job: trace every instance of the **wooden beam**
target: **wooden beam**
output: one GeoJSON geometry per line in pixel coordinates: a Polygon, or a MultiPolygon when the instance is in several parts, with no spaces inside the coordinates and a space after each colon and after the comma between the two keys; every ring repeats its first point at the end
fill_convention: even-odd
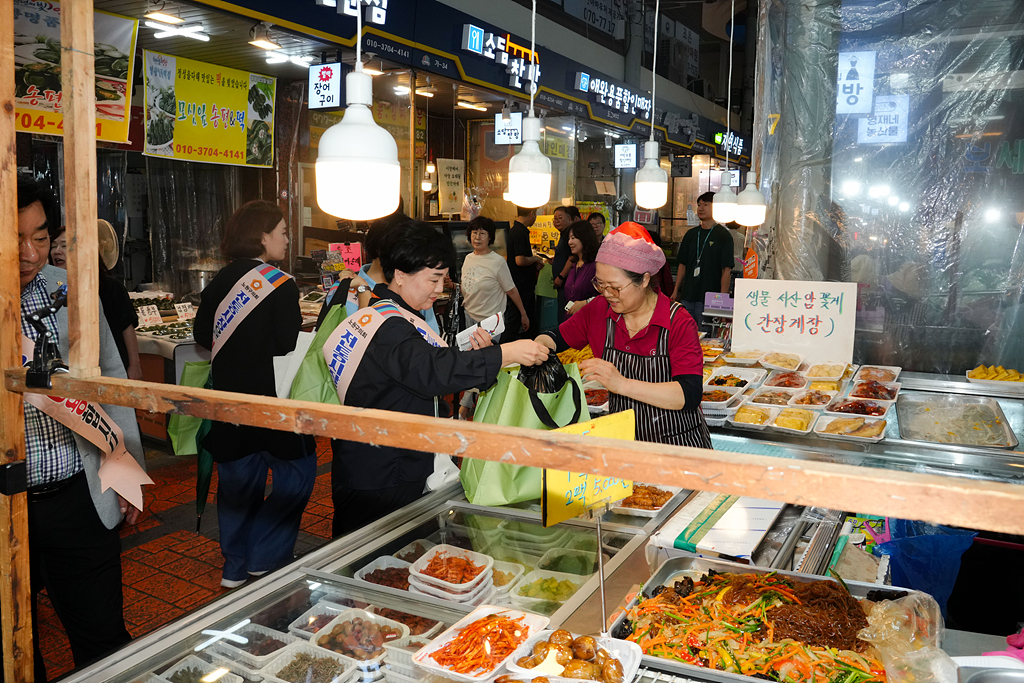
{"type": "MultiPolygon", "coordinates": [[[[182,414],[301,433],[529,466],[616,476],[633,480],[904,518],[1017,534],[1024,533],[1024,486],[858,466],[587,437],[404,414],[102,377],[84,381],[60,375],[53,377],[53,394],[157,412],[182,414]]],[[[7,388],[25,392],[23,369],[6,371],[7,388]]]]}
{"type": "MultiPolygon", "coordinates": [[[[0,201],[0,239],[0,362],[4,368],[21,365],[21,343],[17,185],[14,64],[14,11],[12,2],[3,2],[0,6],[0,64],[5,65],[0,70],[0,201]]],[[[13,683],[32,682],[34,673],[27,509],[27,494],[20,493],[12,496],[0,495],[0,623],[2,627],[3,679],[13,683]]],[[[22,396],[2,388],[0,392],[0,465],[25,459],[25,441],[22,396]]]]}
{"type": "Polygon", "coordinates": [[[73,376],[85,378],[99,375],[99,337],[97,191],[94,37],[93,0],[75,0],[61,4],[61,60],[64,125],[64,191],[69,282],[69,368],[73,376]]]}

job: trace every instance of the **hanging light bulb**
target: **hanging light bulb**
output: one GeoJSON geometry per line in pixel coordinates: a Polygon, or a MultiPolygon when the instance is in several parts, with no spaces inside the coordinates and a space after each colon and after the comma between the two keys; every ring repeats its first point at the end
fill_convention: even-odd
{"type": "Polygon", "coordinates": [[[757,226],[765,222],[767,208],[765,198],[757,188],[757,177],[755,172],[748,172],[746,188],[738,195],[735,222],[745,226],[757,226]]]}
{"type": "Polygon", "coordinates": [[[736,216],[737,199],[736,194],[732,192],[730,187],[731,179],[731,173],[728,169],[721,172],[721,188],[719,192],[715,194],[713,199],[712,214],[713,218],[717,223],[724,224],[734,221],[736,216]]]}
{"type": "Polygon", "coordinates": [[[426,171],[431,174],[436,172],[436,165],[432,157],[428,162],[426,166],[426,171]]]}
{"type": "Polygon", "coordinates": [[[535,115],[533,103],[536,90],[534,59],[535,59],[535,34],[536,0],[533,0],[531,22],[530,85],[531,97],[529,114],[523,121],[522,148],[509,162],[509,201],[518,206],[529,208],[539,207],[549,202],[551,188],[551,162],[540,150],[539,146],[541,126],[540,121],[535,115]]]}
{"type": "Polygon", "coordinates": [[[505,127],[511,125],[511,111],[510,104],[507,99],[501,111],[501,118],[502,126],[505,127]]]}
{"type": "Polygon", "coordinates": [[[425,171],[424,175],[421,182],[421,190],[424,192],[431,192],[433,188],[433,184],[431,178],[430,171],[425,171]]]}
{"type": "Polygon", "coordinates": [[[375,122],[369,107],[372,103],[372,78],[362,71],[361,49],[362,19],[360,11],[357,15],[357,51],[355,70],[346,75],[346,96],[347,108],[343,119],[325,132],[320,141],[318,158],[315,164],[318,206],[328,214],[352,220],[369,220],[391,214],[398,208],[400,197],[400,170],[396,140],[375,122]]]}
{"type": "Polygon", "coordinates": [[[659,164],[659,143],[655,141],[649,141],[644,143],[645,162],[643,167],[637,171],[635,179],[635,189],[636,205],[646,209],[658,209],[666,204],[668,196],[668,174],[659,164]]]}

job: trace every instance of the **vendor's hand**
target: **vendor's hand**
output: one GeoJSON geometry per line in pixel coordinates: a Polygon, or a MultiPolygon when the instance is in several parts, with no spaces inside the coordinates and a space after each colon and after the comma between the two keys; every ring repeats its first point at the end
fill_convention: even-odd
{"type": "Polygon", "coordinates": [[[625,379],[613,364],[600,358],[592,358],[579,363],[579,367],[584,381],[591,380],[597,381],[609,391],[613,393],[622,394],[621,389],[625,379]]]}
{"type": "Polygon", "coordinates": [[[489,333],[478,327],[473,333],[470,338],[470,345],[472,349],[481,349],[492,345],[491,335],[489,333]]]}
{"type": "Polygon", "coordinates": [[[528,331],[530,326],[530,321],[526,314],[521,312],[521,323],[523,327],[523,331],[528,331]]]}
{"type": "Polygon", "coordinates": [[[588,303],[587,300],[582,300],[573,302],[570,308],[566,312],[567,316],[571,316],[578,312],[588,303]]]}
{"type": "Polygon", "coordinates": [[[127,370],[127,375],[128,379],[135,380],[143,380],[143,373],[140,364],[130,364],[127,370]]]}
{"type": "Polygon", "coordinates": [[[547,347],[533,340],[523,339],[501,345],[503,366],[515,363],[525,366],[539,365],[548,359],[550,351],[547,347]]]}
{"type": "Polygon", "coordinates": [[[118,495],[119,508],[124,517],[125,522],[129,525],[134,525],[138,520],[141,511],[126,500],[122,496],[118,495]]]}

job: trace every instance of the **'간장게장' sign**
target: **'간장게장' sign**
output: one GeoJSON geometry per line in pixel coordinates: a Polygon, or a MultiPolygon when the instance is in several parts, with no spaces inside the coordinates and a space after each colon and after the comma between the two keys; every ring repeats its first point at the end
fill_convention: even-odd
{"type": "MultiPolygon", "coordinates": [[[[633,490],[632,481],[599,475],[544,469],[543,474],[542,509],[542,525],[548,527],[581,515],[589,509],[631,496],[633,490]]],[[[635,440],[635,414],[633,409],[599,418],[572,424],[554,431],[565,433],[629,440],[635,440]]]]}
{"type": "Polygon", "coordinates": [[[191,161],[269,168],[273,163],[274,110],[276,78],[145,50],[144,55],[145,109],[145,137],[144,154],[191,161]]]}
{"type": "Polygon", "coordinates": [[[748,350],[781,351],[801,354],[806,362],[852,362],[856,315],[857,283],[745,279],[736,279],[732,336],[734,350],[748,350]]]}

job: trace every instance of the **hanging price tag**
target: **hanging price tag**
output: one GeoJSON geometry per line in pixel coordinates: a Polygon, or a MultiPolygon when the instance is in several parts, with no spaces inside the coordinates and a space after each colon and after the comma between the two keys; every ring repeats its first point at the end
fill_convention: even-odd
{"type": "Polygon", "coordinates": [[[177,313],[178,319],[182,321],[191,319],[195,317],[195,312],[192,304],[188,302],[184,303],[176,303],[175,308],[177,313]]]}
{"type": "Polygon", "coordinates": [[[162,324],[163,321],[159,309],[156,305],[143,305],[145,306],[140,306],[138,311],[140,322],[140,326],[149,326],[162,324]]]}

